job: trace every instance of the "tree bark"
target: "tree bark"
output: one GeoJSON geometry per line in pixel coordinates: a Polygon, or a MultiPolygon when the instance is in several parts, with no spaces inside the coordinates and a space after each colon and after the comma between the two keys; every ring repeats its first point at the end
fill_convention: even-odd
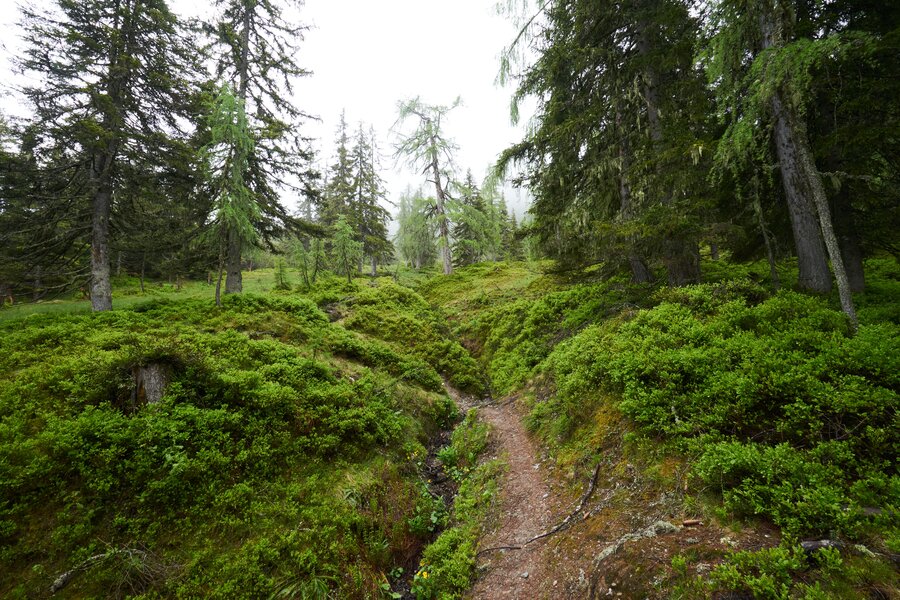
{"type": "MultiPolygon", "coordinates": [[[[448,275],[453,273],[451,250],[449,240],[449,224],[446,212],[445,205],[446,197],[441,183],[440,172],[436,151],[431,163],[432,174],[434,178],[436,192],[436,212],[439,224],[439,233],[441,240],[441,255],[444,275],[448,275]]],[[[437,147],[437,140],[432,140],[433,147],[437,147]]]]}
{"type": "MultiPolygon", "coordinates": [[[[630,168],[630,148],[622,126],[622,117],[617,107],[616,114],[616,122],[619,127],[622,140],[619,146],[620,169],[619,178],[620,214],[625,223],[633,219],[634,213],[633,200],[628,175],[630,168]]],[[[651,283],[655,278],[643,259],[635,250],[636,238],[632,235],[627,238],[628,250],[628,260],[632,273],[632,281],[638,284],[651,283]]]]}
{"type": "MultiPolygon", "coordinates": [[[[815,207],[809,196],[808,182],[804,181],[805,175],[798,154],[798,146],[801,142],[793,128],[789,113],[780,93],[776,91],[771,101],[775,142],[781,177],[789,212],[794,238],[799,270],[798,284],[800,288],[819,293],[829,293],[832,287],[831,277],[828,266],[827,253],[817,221],[815,207]]],[[[779,29],[771,11],[764,10],[760,17],[763,50],[770,49],[781,43],[779,29]]]]}
{"type": "Polygon", "coordinates": [[[776,93],[772,100],[776,147],[783,187],[788,206],[798,261],[799,276],[798,285],[803,289],[823,294],[831,291],[832,287],[831,275],[828,267],[827,252],[816,216],[816,209],[809,197],[808,182],[804,181],[806,174],[800,162],[798,147],[800,141],[792,126],[780,95],[776,93]]]}
{"type": "Polygon", "coordinates": [[[805,126],[797,117],[792,124],[797,136],[797,155],[807,181],[818,218],[822,233],[837,283],[842,310],[847,316],[850,322],[851,330],[855,333],[858,328],[858,318],[856,314],[847,273],[834,229],[829,205],[820,173],[817,169],[806,134],[805,126]]]}
{"type": "Polygon", "coordinates": [[[373,254],[371,257],[371,275],[373,278],[377,276],[377,262],[376,258],[373,254]]]}
{"type": "Polygon", "coordinates": [[[238,236],[229,232],[227,235],[227,246],[225,262],[226,275],[225,290],[225,294],[242,293],[241,253],[241,241],[238,236]]]}
{"type": "Polygon", "coordinates": [[[91,261],[91,275],[90,294],[92,310],[96,312],[112,310],[112,304],[110,274],[110,262],[108,242],[112,192],[109,185],[104,183],[94,194],[92,222],[91,261]]]}
{"type": "MultiPolygon", "coordinates": [[[[699,282],[701,276],[698,244],[679,238],[668,238],[663,240],[663,260],[667,269],[669,286],[676,287],[699,282]]],[[[662,124],[660,118],[659,75],[651,60],[644,73],[644,98],[647,111],[648,128],[651,140],[658,151],[662,150],[663,138],[662,124]]],[[[650,24],[642,19],[637,25],[637,49],[639,54],[646,57],[650,55],[653,45],[650,36],[650,24]]],[[[673,204],[672,193],[663,190],[661,197],[662,204],[668,206],[673,204]]],[[[658,161],[654,166],[658,178],[656,185],[664,185],[661,176],[663,170],[658,161]]]]}

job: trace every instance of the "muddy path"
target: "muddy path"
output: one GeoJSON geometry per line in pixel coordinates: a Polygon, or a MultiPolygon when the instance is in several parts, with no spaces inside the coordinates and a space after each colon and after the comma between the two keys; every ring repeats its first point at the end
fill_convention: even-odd
{"type": "Polygon", "coordinates": [[[448,386],[448,392],[462,410],[477,404],[480,419],[493,427],[491,455],[504,457],[509,467],[500,484],[500,512],[496,524],[479,545],[478,566],[479,578],[467,597],[474,599],[492,599],[497,598],[528,599],[541,597],[539,589],[549,576],[547,560],[544,555],[546,546],[543,540],[525,543],[551,528],[555,523],[554,518],[559,512],[560,501],[554,494],[549,475],[541,461],[539,449],[528,434],[514,405],[510,402],[481,404],[448,386]],[[520,547],[520,549],[505,549],[501,547],[520,547]]]}

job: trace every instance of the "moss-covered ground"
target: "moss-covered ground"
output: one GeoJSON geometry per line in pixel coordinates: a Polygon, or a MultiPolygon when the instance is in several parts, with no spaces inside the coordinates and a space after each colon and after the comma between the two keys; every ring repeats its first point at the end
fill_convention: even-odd
{"type": "Polygon", "coordinates": [[[514,393],[522,399],[528,425],[552,454],[558,472],[578,490],[598,461],[607,464],[608,484],[622,487],[590,523],[607,523],[591,536],[610,536],[614,521],[640,518],[636,507],[651,505],[664,517],[697,516],[719,528],[745,530],[775,528],[780,546],[740,552],[720,549],[704,557],[679,546],[659,550],[677,554],[674,560],[636,556],[631,571],[644,571],[640,582],[632,580],[636,596],[703,598],[726,592],[746,593],[758,598],[827,597],[854,598],[891,597],[900,590],[895,566],[900,547],[900,478],[897,471],[900,423],[897,411],[900,365],[900,270],[892,258],[869,261],[867,291],[856,296],[862,325],[854,336],[834,297],[814,297],[789,290],[796,275],[788,265],[781,274],[786,287],[777,293],[767,287],[765,264],[733,265],[723,261],[705,263],[706,283],[674,290],[656,285],[635,286],[623,278],[601,279],[593,272],[554,274],[550,264],[482,264],[422,283],[417,289],[446,312],[462,342],[480,359],[496,397],[514,393]],[[802,540],[833,540],[841,547],[811,554],[798,549],[802,540]]]}
{"type": "Polygon", "coordinates": [[[148,283],[143,294],[136,279],[119,278],[112,312],[93,316],[84,300],[70,299],[0,309],[0,596],[42,597],[65,575],[59,596],[392,598],[405,578],[419,598],[460,597],[472,581],[481,530],[491,510],[503,465],[478,458],[489,435],[471,414],[440,456],[460,488],[455,506],[447,508],[431,490],[424,471],[428,440],[458,417],[444,382],[479,398],[515,398],[571,497],[576,498],[598,462],[605,465],[586,518],[550,541],[561,559],[632,529],[643,518],[698,518],[705,528],[628,546],[557,594],[594,593],[616,577],[642,597],[706,598],[730,592],[761,598],[891,598],[899,593],[896,562],[900,549],[897,405],[900,367],[900,269],[891,258],[867,263],[867,292],[856,296],[862,326],[854,336],[833,298],[791,292],[793,270],[783,268],[784,290],[769,289],[765,264],[704,263],[705,283],[675,290],[602,277],[597,270],[554,274],[551,263],[476,264],[447,277],[417,273],[344,282],[325,278],[310,290],[277,292],[271,270],[245,274],[245,294],[214,307],[211,285],[148,283]],[[135,388],[135,371],[154,364],[170,378],[162,401],[147,406],[135,388]],[[809,553],[799,549],[803,540],[831,540],[835,547],[809,553]]]}

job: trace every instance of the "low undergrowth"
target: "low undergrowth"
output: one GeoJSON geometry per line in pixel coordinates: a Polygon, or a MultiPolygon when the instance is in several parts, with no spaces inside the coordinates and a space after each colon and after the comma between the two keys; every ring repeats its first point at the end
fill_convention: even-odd
{"type": "Polygon", "coordinates": [[[442,391],[442,375],[462,380],[472,372],[459,347],[440,339],[447,352],[435,361],[436,323],[415,294],[378,281],[385,289],[324,283],[306,298],[293,294],[227,296],[221,310],[201,300],[143,302],[138,309],[91,315],[36,315],[0,323],[0,595],[11,598],[44,596],[59,576],[69,571],[59,596],[387,598],[387,574],[411,562],[436,529],[417,517],[434,513],[433,497],[424,493],[418,460],[430,435],[454,420],[456,408],[442,391]],[[315,301],[332,296],[356,295],[374,310],[385,301],[384,314],[400,313],[408,337],[417,335],[422,344],[403,344],[392,331],[362,333],[330,321],[315,301]],[[156,365],[169,378],[161,401],[149,404],[135,384],[136,371],[156,365]]]}
{"type": "Polygon", "coordinates": [[[424,600],[438,599],[449,600],[460,598],[472,585],[475,575],[477,545],[494,506],[497,493],[497,483],[505,465],[498,459],[484,461],[478,460],[488,444],[489,429],[487,425],[477,421],[477,409],[471,409],[466,415],[464,420],[453,432],[450,444],[438,454],[446,469],[459,485],[449,525],[424,551],[418,570],[414,577],[412,589],[417,598],[424,600]]]}
{"type": "Polygon", "coordinates": [[[443,298],[456,308],[457,330],[476,349],[497,393],[524,388],[532,406],[528,422],[559,461],[584,468],[593,463],[601,430],[622,415],[633,429],[624,439],[649,458],[676,456],[690,464],[687,505],[712,502],[710,510],[726,523],[765,519],[781,527],[784,543],[775,551],[733,554],[703,582],[695,597],[707,597],[716,590],[751,591],[759,597],[817,597],[818,590],[844,590],[841,597],[865,597],[873,584],[897,591],[897,579],[885,556],[900,554],[900,480],[895,466],[900,445],[897,403],[900,386],[900,326],[898,320],[900,276],[894,260],[870,260],[866,293],[857,296],[862,325],[853,336],[834,298],[814,297],[786,290],[775,293],[755,282],[761,269],[719,262],[711,267],[711,283],[677,289],[630,285],[622,280],[565,282],[553,277],[531,277],[525,292],[512,302],[501,288],[472,296],[467,280],[480,274],[461,272],[454,281],[422,286],[426,298],[443,298]],[[800,555],[800,539],[833,539],[849,547],[860,544],[884,558],[841,554],[849,569],[823,568],[822,557],[800,555]]]}

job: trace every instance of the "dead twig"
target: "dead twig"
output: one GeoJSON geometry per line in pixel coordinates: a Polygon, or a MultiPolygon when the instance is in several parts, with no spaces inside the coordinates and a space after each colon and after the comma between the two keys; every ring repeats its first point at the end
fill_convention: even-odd
{"type": "Polygon", "coordinates": [[[562,530],[570,525],[573,518],[581,512],[586,502],[590,497],[594,491],[600,470],[603,463],[599,462],[596,466],[589,484],[588,488],[582,496],[578,504],[572,512],[561,522],[549,530],[533,537],[526,541],[524,545],[528,544],[543,538],[548,537],[562,530]]]}

